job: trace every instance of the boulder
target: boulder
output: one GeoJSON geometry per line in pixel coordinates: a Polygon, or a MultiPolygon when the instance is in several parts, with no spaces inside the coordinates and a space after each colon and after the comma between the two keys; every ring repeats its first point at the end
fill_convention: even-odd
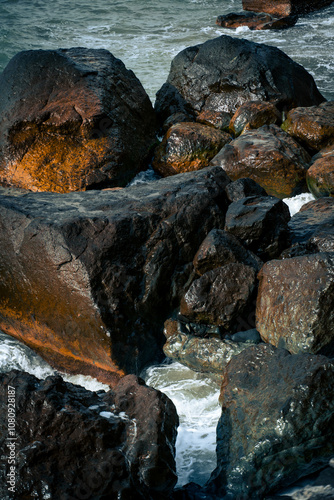
{"type": "Polygon", "coordinates": [[[252,179],[248,178],[241,178],[232,182],[226,186],[226,193],[228,198],[230,202],[241,200],[239,199],[245,198],[249,196],[268,196],[264,188],[263,188],[256,182],[252,179]]]}
{"type": "Polygon", "coordinates": [[[155,104],[155,108],[161,122],[176,111],[189,112],[197,115],[204,111],[225,112],[234,114],[243,103],[252,100],[268,101],[276,105],[280,111],[294,108],[298,106],[310,106],[320,104],[324,99],[317,89],[313,77],[301,66],[293,61],[280,50],[274,47],[224,35],[201,44],[184,49],[172,61],[171,68],[167,81],[158,92],[155,104]]]}
{"type": "Polygon", "coordinates": [[[312,163],[307,172],[306,179],[308,187],[311,193],[317,198],[328,196],[334,197],[334,144],[331,146],[326,148],[312,158],[312,163]]]}
{"type": "MultiPolygon", "coordinates": [[[[254,268],[245,265],[240,263],[231,263],[207,272],[193,282],[181,300],[180,313],[191,321],[208,323],[221,326],[228,332],[236,332],[240,330],[242,325],[246,323],[253,317],[254,309],[254,297],[256,286],[256,274],[254,268]]],[[[249,328],[255,325],[246,326],[249,328]]]]}
{"type": "Polygon", "coordinates": [[[227,204],[225,188],[229,181],[221,168],[211,168],[118,190],[92,191],[82,193],[29,193],[11,189],[0,188],[0,329],[22,341],[36,351],[53,366],[64,371],[93,375],[102,381],[113,382],[118,373],[140,373],[144,366],[163,359],[163,324],[184,295],[184,287],[193,270],[192,261],[200,244],[212,228],[223,228],[227,204]]]}
{"type": "Polygon", "coordinates": [[[290,240],[288,224],[290,217],[289,209],[283,201],[271,196],[251,196],[231,203],[226,213],[225,230],[239,239],[244,246],[253,252],[263,260],[272,259],[280,255],[281,252],[290,245],[290,240]]]}
{"type": "Polygon", "coordinates": [[[0,77],[0,184],[10,186],[16,186],[36,191],[66,192],[113,186],[124,186],[145,165],[150,149],[155,142],[156,129],[154,112],[150,101],[141,84],[132,71],[127,70],[122,62],[105,49],[72,48],[55,50],[32,50],[21,52],[11,60],[0,77]]]}
{"type": "Polygon", "coordinates": [[[198,114],[196,121],[200,123],[211,126],[224,131],[229,132],[229,128],[231,117],[230,113],[223,111],[205,110],[198,114]]]}
{"type": "Polygon", "coordinates": [[[311,353],[318,353],[321,349],[326,347],[331,348],[331,344],[334,344],[334,253],[319,253],[317,254],[300,256],[282,260],[273,260],[265,264],[258,275],[260,282],[256,310],[256,326],[263,340],[281,348],[287,349],[292,353],[306,352],[311,353]]]}
{"type": "Polygon", "coordinates": [[[268,194],[280,198],[291,197],[307,190],[306,183],[306,174],[311,158],[307,152],[291,137],[277,126],[272,124],[263,126],[256,130],[249,130],[225,146],[213,159],[210,164],[222,167],[232,181],[246,177],[253,179],[265,189],[268,194]]]}
{"type": "Polygon", "coordinates": [[[217,229],[213,229],[207,236],[201,244],[194,258],[193,263],[197,274],[202,275],[208,271],[232,263],[242,263],[254,268],[258,272],[264,263],[254,253],[246,249],[235,236],[225,231],[217,229]]]}
{"type": "Polygon", "coordinates": [[[198,123],[179,123],[174,125],[169,129],[158,148],[155,151],[155,155],[153,161],[153,166],[154,170],[164,177],[190,171],[198,170],[207,167],[210,161],[218,152],[223,146],[231,140],[231,136],[224,132],[208,126],[198,123]]]}
{"type": "Polygon", "coordinates": [[[318,151],[330,145],[334,145],[334,101],[328,101],[317,106],[303,107],[298,107],[290,111],[287,115],[287,117],[282,126],[282,128],[305,147],[312,151],[318,151]]]}
{"type": "Polygon", "coordinates": [[[230,131],[236,136],[240,135],[243,131],[260,128],[264,125],[277,124],[281,124],[281,114],[273,104],[268,102],[255,101],[251,101],[241,105],[233,116],[230,123],[230,131]]]}
{"type": "Polygon", "coordinates": [[[217,430],[217,466],[207,486],[208,490],[216,493],[216,498],[248,500],[267,498],[267,493],[327,466],[334,452],[334,365],[324,356],[303,354],[291,355],[288,351],[265,344],[261,344],[249,348],[232,358],[225,371],[220,396],[222,413],[217,430]]]}
{"type": "Polygon", "coordinates": [[[291,14],[303,14],[318,10],[331,4],[334,0],[269,0],[242,0],[242,5],[244,10],[249,11],[270,13],[275,16],[288,16],[291,14]]]}
{"type": "Polygon", "coordinates": [[[234,13],[218,16],[216,24],[222,27],[230,29],[235,29],[242,26],[247,26],[251,30],[283,29],[285,29],[295,25],[298,19],[298,16],[294,15],[279,17],[275,17],[269,14],[262,12],[263,13],[251,12],[234,14],[234,13]]]}
{"type": "MultiPolygon", "coordinates": [[[[132,375],[123,378],[111,392],[91,392],[83,388],[63,381],[60,376],[51,376],[42,381],[24,372],[14,371],[0,374],[0,446],[2,455],[15,457],[15,498],[93,498],[97,500],[108,498],[134,498],[155,500],[169,498],[177,479],[175,469],[175,444],[178,419],[174,404],[163,394],[145,385],[143,381],[132,375]],[[8,398],[15,409],[11,414],[16,423],[8,428],[8,398]]],[[[0,484],[1,499],[8,500],[14,497],[8,489],[9,483],[3,479],[0,484]]],[[[9,460],[1,460],[1,475],[4,477],[11,472],[9,460]]]]}
{"type": "Polygon", "coordinates": [[[322,239],[324,244],[327,237],[331,240],[333,238],[332,233],[334,225],[334,200],[331,198],[321,198],[306,204],[290,219],[289,227],[292,243],[306,243],[310,241],[317,241],[319,245],[322,239]]]}

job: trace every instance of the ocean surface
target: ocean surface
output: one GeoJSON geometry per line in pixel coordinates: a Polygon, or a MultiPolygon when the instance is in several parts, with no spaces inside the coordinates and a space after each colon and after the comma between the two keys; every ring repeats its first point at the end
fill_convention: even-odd
{"type": "MultiPolygon", "coordinates": [[[[163,2],[155,0],[113,0],[109,2],[102,0],[55,0],[51,2],[43,0],[0,0],[0,72],[17,52],[29,49],[52,49],[78,46],[108,49],[137,74],[153,103],[156,93],[166,80],[172,58],[184,48],[225,34],[279,47],[293,59],[304,66],[314,77],[319,89],[327,99],[334,99],[334,4],[328,8],[299,19],[295,27],[282,31],[252,31],[243,28],[233,31],[220,28],[214,24],[218,15],[241,11],[241,0],[167,0],[163,2]]],[[[177,444],[177,467],[180,486],[190,481],[204,484],[215,466],[215,430],[220,411],[218,403],[219,385],[214,379],[194,372],[176,363],[149,368],[144,375],[147,383],[163,391],[174,400],[181,420],[177,444]]],[[[53,369],[29,349],[4,334],[0,334],[0,371],[16,368],[25,370],[41,378],[53,373],[53,369]]],[[[83,385],[92,391],[107,387],[87,377],[72,377],[64,375],[66,380],[83,385]]],[[[303,203],[312,199],[311,195],[303,195],[288,202],[291,212],[296,212],[303,203]]]]}

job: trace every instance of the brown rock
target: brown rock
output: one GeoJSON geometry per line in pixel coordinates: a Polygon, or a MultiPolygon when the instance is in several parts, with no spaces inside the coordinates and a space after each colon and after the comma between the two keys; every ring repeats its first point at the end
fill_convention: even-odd
{"type": "Polygon", "coordinates": [[[275,16],[283,17],[292,14],[303,14],[320,9],[331,4],[333,0],[262,0],[242,0],[242,5],[244,10],[258,12],[264,12],[269,13],[275,16]]]}
{"type": "Polygon", "coordinates": [[[317,198],[328,196],[334,197],[334,145],[322,150],[312,158],[312,163],[310,168],[308,169],[306,177],[308,187],[311,193],[317,198]]]}
{"type": "Polygon", "coordinates": [[[267,494],[325,467],[334,453],[334,365],[324,356],[303,354],[291,355],[288,351],[264,344],[250,347],[231,359],[225,371],[220,396],[222,411],[217,430],[217,467],[206,486],[213,498],[252,500],[268,498],[267,494]]]}
{"type": "Polygon", "coordinates": [[[277,124],[281,124],[281,114],[272,103],[257,101],[250,101],[240,106],[232,118],[230,124],[230,131],[236,136],[240,135],[244,130],[257,129],[264,125],[277,124]]]}
{"type": "Polygon", "coordinates": [[[229,126],[231,118],[230,114],[224,111],[209,110],[205,110],[197,115],[196,121],[203,124],[213,126],[218,129],[228,132],[229,130],[229,126]]]}
{"type": "Polygon", "coordinates": [[[233,263],[207,272],[198,279],[194,281],[187,292],[182,299],[180,310],[181,314],[191,321],[208,323],[222,326],[228,331],[238,331],[245,318],[249,318],[252,313],[252,301],[256,287],[255,270],[250,267],[240,263],[233,263]]]}
{"type": "Polygon", "coordinates": [[[154,170],[164,177],[177,174],[201,169],[207,167],[210,161],[226,143],[231,140],[231,136],[226,133],[208,126],[197,123],[180,123],[171,127],[168,131],[159,147],[156,149],[153,164],[154,170]]]}
{"type": "Polygon", "coordinates": [[[334,341],[334,261],[333,254],[327,253],[312,254],[278,261],[274,260],[265,264],[258,275],[260,281],[256,312],[256,322],[257,328],[264,340],[278,347],[285,348],[294,353],[304,352],[317,353],[322,348],[334,341]]]}
{"type": "Polygon", "coordinates": [[[11,60],[0,77],[0,181],[2,185],[16,186],[34,191],[44,191],[65,192],[124,185],[144,166],[150,149],[154,143],[156,134],[155,117],[150,100],[139,81],[132,72],[126,69],[123,63],[106,50],[98,49],[73,48],[54,50],[34,50],[21,52],[11,60]]]}
{"type": "Polygon", "coordinates": [[[264,263],[252,252],[246,249],[235,236],[225,231],[214,229],[207,236],[200,246],[193,260],[194,268],[199,275],[202,275],[208,271],[232,263],[242,263],[254,268],[257,272],[264,263]]]}
{"type": "Polygon", "coordinates": [[[222,167],[231,180],[248,177],[254,180],[264,188],[268,194],[281,198],[290,197],[307,190],[306,183],[306,172],[311,159],[307,152],[290,136],[276,125],[266,125],[258,129],[246,132],[226,146],[214,157],[210,164],[222,167]]]}
{"type": "Polygon", "coordinates": [[[292,110],[288,113],[287,117],[282,126],[282,128],[305,147],[310,149],[318,151],[334,143],[334,100],[320,104],[319,106],[303,107],[297,108],[292,110]]]}
{"type": "Polygon", "coordinates": [[[269,14],[253,12],[249,12],[243,13],[236,14],[232,13],[225,15],[219,16],[216,21],[216,24],[222,27],[230,29],[235,29],[242,26],[247,26],[249,29],[254,30],[281,29],[286,29],[296,24],[298,17],[293,15],[279,17],[275,17],[269,14]]]}

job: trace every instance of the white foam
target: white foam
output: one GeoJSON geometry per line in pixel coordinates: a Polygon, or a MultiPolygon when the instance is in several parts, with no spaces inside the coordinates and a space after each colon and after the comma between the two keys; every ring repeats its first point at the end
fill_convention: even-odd
{"type": "Polygon", "coordinates": [[[300,210],[302,206],[311,201],[315,200],[315,197],[310,193],[303,193],[290,198],[286,198],[283,200],[288,206],[290,211],[290,215],[292,216],[300,210]]]}

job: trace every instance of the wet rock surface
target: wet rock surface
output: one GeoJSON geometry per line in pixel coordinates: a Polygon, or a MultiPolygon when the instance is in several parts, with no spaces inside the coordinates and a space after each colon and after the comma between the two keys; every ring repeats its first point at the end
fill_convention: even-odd
{"type": "Polygon", "coordinates": [[[269,101],[277,106],[279,110],[320,104],[324,99],[317,89],[312,76],[277,48],[227,36],[222,36],[196,46],[187,48],[181,52],[173,59],[170,72],[167,81],[158,92],[155,107],[161,122],[177,111],[193,113],[195,116],[204,111],[224,112],[233,113],[244,103],[251,100],[269,101]]]}
{"type": "Polygon", "coordinates": [[[209,126],[198,123],[179,123],[172,126],[168,131],[161,143],[156,150],[153,162],[153,166],[154,170],[164,177],[190,171],[198,170],[207,167],[210,161],[219,151],[223,146],[231,140],[231,136],[225,132],[221,131],[209,126]]]}
{"type": "Polygon", "coordinates": [[[234,13],[218,16],[216,24],[224,28],[235,29],[242,26],[247,26],[249,29],[254,30],[281,29],[285,29],[295,25],[298,19],[298,16],[294,15],[279,17],[275,17],[270,14],[254,12],[248,12],[244,13],[234,13]]]}
{"type": "Polygon", "coordinates": [[[3,331],[19,339],[41,354],[51,365],[65,371],[92,375],[103,381],[113,382],[122,372],[139,374],[144,366],[162,358],[163,323],[179,302],[193,268],[192,260],[203,239],[214,228],[223,228],[227,204],[225,188],[229,181],[221,168],[210,168],[116,191],[95,191],[65,194],[47,193],[30,193],[2,188],[0,200],[1,241],[0,250],[0,326],[3,331]]]}
{"type": "Polygon", "coordinates": [[[290,217],[289,209],[286,204],[277,198],[270,196],[251,196],[231,203],[226,214],[225,230],[239,239],[244,246],[253,252],[263,260],[272,259],[278,257],[283,250],[290,246],[290,238],[288,224],[290,217]]]}
{"type": "Polygon", "coordinates": [[[228,198],[231,202],[241,200],[239,199],[245,198],[251,196],[267,196],[266,190],[257,183],[252,179],[248,178],[242,178],[232,182],[226,186],[226,191],[228,198]]]}
{"type": "Polygon", "coordinates": [[[333,376],[334,366],[326,357],[306,354],[292,355],[284,349],[277,349],[270,345],[260,344],[245,350],[231,360],[225,371],[220,396],[222,414],[217,431],[217,468],[211,477],[206,489],[217,497],[227,499],[237,498],[241,500],[266,498],[266,494],[284,485],[290,484],[301,477],[316,471],[326,466],[333,455],[334,404],[333,395],[333,376]]]}
{"type": "Polygon", "coordinates": [[[303,14],[317,10],[329,5],[332,3],[332,0],[308,0],[304,1],[296,0],[269,0],[242,0],[242,5],[244,10],[248,10],[258,12],[263,12],[270,13],[277,16],[287,16],[292,13],[297,14],[303,14]]]}
{"type": "Polygon", "coordinates": [[[254,302],[253,302],[256,285],[256,274],[253,268],[240,263],[231,263],[207,272],[198,279],[193,282],[186,293],[182,298],[180,310],[181,314],[191,321],[208,323],[222,326],[225,330],[234,332],[239,331],[241,326],[253,317],[254,302]]]}
{"type": "Polygon", "coordinates": [[[227,112],[223,111],[205,110],[198,114],[196,121],[202,123],[206,125],[213,126],[218,129],[229,133],[229,127],[231,118],[231,114],[227,112]]]}
{"type": "MultiPolygon", "coordinates": [[[[132,498],[157,500],[168,498],[176,482],[174,453],[178,419],[174,405],[164,394],[146,386],[142,380],[132,375],[123,378],[112,391],[96,393],[63,381],[60,376],[53,376],[41,381],[29,374],[15,370],[0,375],[1,453],[6,456],[11,452],[7,445],[8,429],[7,424],[8,398],[12,397],[16,401],[15,424],[16,441],[12,440],[16,453],[15,498],[88,498],[101,499],[132,498]]],[[[9,470],[8,461],[1,461],[1,472],[0,493],[3,500],[13,498],[4,479],[9,470]]]]}
{"type": "Polygon", "coordinates": [[[278,347],[287,349],[293,353],[305,352],[316,353],[334,343],[334,253],[320,253],[281,260],[275,260],[265,263],[258,276],[260,282],[256,310],[256,327],[261,335],[262,339],[278,347]]]}
{"type": "Polygon", "coordinates": [[[241,105],[233,116],[230,123],[230,129],[236,136],[247,130],[260,128],[264,125],[277,124],[281,124],[281,114],[272,103],[259,101],[250,101],[242,105],[241,105]]]}
{"type": "Polygon", "coordinates": [[[276,125],[265,125],[256,130],[249,130],[225,146],[213,159],[210,164],[222,167],[232,181],[246,177],[251,178],[263,187],[268,194],[281,198],[290,197],[307,190],[306,183],[306,174],[311,158],[304,148],[299,145],[294,139],[276,125]]]}
{"type": "Polygon", "coordinates": [[[310,202],[304,205],[299,212],[292,217],[289,223],[289,227],[292,243],[301,243],[301,244],[310,242],[322,246],[318,247],[320,251],[326,251],[330,250],[327,246],[333,238],[332,234],[334,223],[334,200],[331,198],[322,198],[310,202]]]}
{"type": "Polygon", "coordinates": [[[135,175],[144,164],[155,139],[156,128],[154,112],[150,101],[141,84],[132,71],[127,70],[122,62],[105,49],[72,48],[55,50],[34,50],[21,52],[11,60],[0,77],[1,94],[0,101],[0,114],[2,118],[0,128],[0,181],[2,185],[16,186],[36,191],[47,191],[66,192],[90,189],[98,187],[123,186],[135,175]]]}
{"type": "Polygon", "coordinates": [[[312,163],[307,172],[306,178],[308,187],[311,193],[317,198],[328,196],[334,197],[334,145],[322,150],[312,158],[312,163]]]}

